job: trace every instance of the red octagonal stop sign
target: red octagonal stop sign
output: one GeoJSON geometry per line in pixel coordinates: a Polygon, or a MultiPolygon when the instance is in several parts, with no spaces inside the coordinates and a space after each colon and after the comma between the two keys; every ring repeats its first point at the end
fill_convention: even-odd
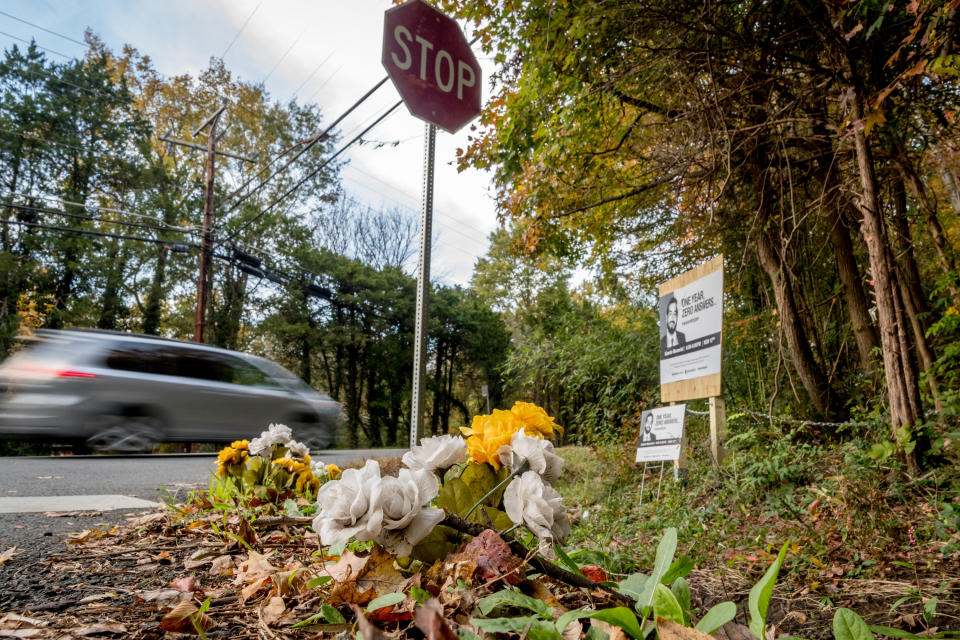
{"type": "Polygon", "coordinates": [[[481,106],[481,71],[478,63],[457,23],[422,0],[410,0],[385,12],[382,63],[408,108],[412,114],[451,133],[455,132],[479,114],[481,106]]]}

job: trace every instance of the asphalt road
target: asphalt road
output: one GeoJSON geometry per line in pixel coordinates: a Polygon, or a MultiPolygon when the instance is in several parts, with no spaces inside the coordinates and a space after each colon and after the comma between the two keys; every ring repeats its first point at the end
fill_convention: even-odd
{"type": "MultiPolygon", "coordinates": [[[[190,490],[207,488],[216,463],[216,454],[174,454],[170,455],[120,456],[0,457],[0,553],[14,545],[24,553],[36,557],[62,549],[66,533],[122,522],[125,516],[141,512],[169,496],[175,501],[182,501],[190,490]],[[68,517],[58,517],[65,513],[74,513],[68,517]]],[[[336,450],[314,453],[312,459],[340,465],[369,457],[389,457],[401,455],[404,450],[336,450]]]]}

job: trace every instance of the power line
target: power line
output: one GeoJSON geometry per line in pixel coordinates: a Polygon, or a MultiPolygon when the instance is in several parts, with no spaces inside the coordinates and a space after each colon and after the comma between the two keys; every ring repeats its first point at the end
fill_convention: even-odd
{"type": "Polygon", "coordinates": [[[262,5],[261,1],[254,9],[250,14],[234,37],[221,55],[219,59],[223,60],[227,54],[251,20],[253,16],[262,5]]]}
{"type": "MultiPolygon", "coordinates": [[[[261,188],[270,180],[296,160],[321,140],[326,139],[329,133],[345,118],[386,82],[388,77],[384,77],[370,89],[358,100],[334,121],[323,130],[307,140],[302,148],[281,167],[262,180],[258,186],[251,190],[222,213],[225,216],[232,212],[245,200],[251,197],[253,193],[261,188]]],[[[295,147],[291,147],[278,155],[259,171],[248,179],[245,183],[224,198],[223,203],[229,202],[235,198],[255,180],[268,171],[271,166],[295,147]]]]}
{"type": "Polygon", "coordinates": [[[88,44],[57,32],[46,28],[23,19],[3,11],[0,11],[0,15],[5,16],[14,20],[38,29],[66,40],[80,45],[88,48],[88,44]]]}
{"type": "Polygon", "coordinates": [[[296,98],[300,90],[311,80],[316,73],[332,56],[335,51],[331,51],[314,69],[308,76],[294,91],[288,101],[292,100],[296,98]]]}
{"type": "Polygon", "coordinates": [[[261,82],[264,86],[267,80],[268,80],[291,51],[303,36],[307,30],[301,31],[301,33],[288,48],[264,79],[261,82]]]}
{"type": "Polygon", "coordinates": [[[189,227],[174,227],[169,225],[161,218],[123,209],[102,206],[66,200],[56,196],[44,194],[25,194],[7,193],[0,196],[1,197],[11,199],[17,197],[24,197],[56,202],[59,204],[83,207],[87,209],[91,208],[105,212],[129,215],[143,219],[150,220],[166,225],[169,230],[182,230],[193,232],[197,232],[197,227],[193,226],[189,227]]]}
{"type": "Polygon", "coordinates": [[[59,215],[70,218],[101,222],[108,224],[114,224],[138,228],[177,233],[188,234],[193,234],[197,232],[191,229],[168,227],[130,221],[114,220],[107,218],[100,217],[67,212],[41,207],[11,203],[4,203],[0,206],[8,207],[20,210],[55,215],[59,215]]]}
{"type": "Polygon", "coordinates": [[[231,235],[227,240],[232,240],[251,224],[264,215],[275,206],[297,190],[310,179],[312,178],[367,132],[372,129],[381,122],[402,104],[402,100],[394,104],[389,110],[384,113],[361,133],[313,170],[305,176],[292,187],[277,198],[247,222],[243,223],[240,228],[231,235]]]}
{"type": "Polygon", "coordinates": [[[8,37],[14,40],[22,42],[27,44],[36,46],[36,47],[55,54],[68,59],[73,59],[76,57],[67,55],[55,50],[42,46],[38,44],[34,41],[29,41],[18,37],[3,31],[0,31],[0,35],[8,37]]]}
{"type": "Polygon", "coordinates": [[[8,219],[0,219],[0,223],[55,231],[100,237],[106,237],[124,240],[140,241],[154,244],[167,245],[174,244],[196,249],[201,248],[198,244],[186,242],[180,242],[172,243],[168,240],[135,236],[98,231],[72,228],[56,225],[48,225],[20,220],[8,219]]]}

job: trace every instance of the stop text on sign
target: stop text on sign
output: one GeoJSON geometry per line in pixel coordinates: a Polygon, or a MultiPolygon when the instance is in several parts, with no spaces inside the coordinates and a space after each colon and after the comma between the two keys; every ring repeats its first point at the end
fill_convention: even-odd
{"type": "Polygon", "coordinates": [[[402,57],[395,52],[389,53],[394,65],[403,72],[412,68],[416,57],[418,61],[419,77],[422,81],[432,83],[445,93],[449,93],[456,85],[456,95],[458,100],[463,100],[464,90],[476,86],[477,74],[469,63],[461,59],[455,60],[451,53],[442,48],[433,53],[436,48],[433,42],[419,35],[414,36],[406,26],[396,25],[393,33],[396,44],[402,52],[402,57]],[[412,46],[415,41],[418,46],[412,46]],[[427,75],[432,71],[432,76],[427,75]]]}
{"type": "Polygon", "coordinates": [[[481,71],[475,56],[456,22],[422,0],[409,0],[404,3],[387,10],[384,19],[383,47],[381,62],[406,105],[412,114],[449,132],[455,132],[479,114],[481,101],[481,71]]]}

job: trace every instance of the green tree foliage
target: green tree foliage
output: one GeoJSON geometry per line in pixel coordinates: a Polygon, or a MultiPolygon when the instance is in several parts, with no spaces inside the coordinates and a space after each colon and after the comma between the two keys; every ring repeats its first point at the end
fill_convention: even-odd
{"type": "Polygon", "coordinates": [[[756,385],[726,377],[738,399],[835,419],[884,401],[892,429],[876,436],[912,440],[927,406],[940,406],[939,376],[933,367],[949,338],[926,332],[941,307],[931,274],[945,279],[940,295],[955,295],[956,179],[956,6],[940,1],[906,3],[754,0],[722,3],[674,2],[483,2],[448,0],[444,8],[475,23],[482,45],[500,65],[498,91],[489,101],[462,163],[494,170],[501,214],[515,224],[519,245],[532,254],[586,259],[600,271],[602,291],[643,303],[656,284],[720,251],[727,257],[728,309],[726,350],[734,371],[754,377],[756,385]]]}

